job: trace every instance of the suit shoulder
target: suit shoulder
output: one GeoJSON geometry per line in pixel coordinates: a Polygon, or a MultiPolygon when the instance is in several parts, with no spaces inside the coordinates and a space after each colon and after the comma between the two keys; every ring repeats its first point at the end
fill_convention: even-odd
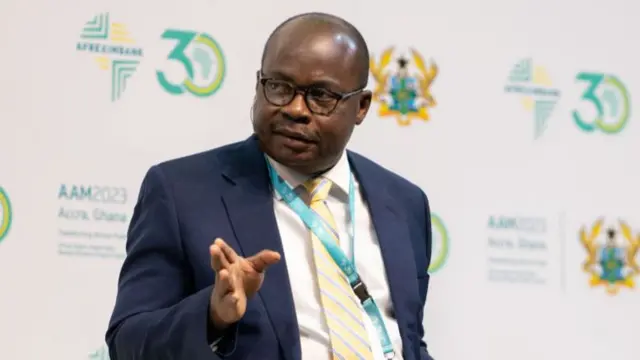
{"type": "Polygon", "coordinates": [[[406,178],[391,170],[360,154],[350,151],[349,152],[353,159],[368,167],[388,185],[392,187],[403,191],[423,193],[422,189],[416,184],[406,178]]]}
{"type": "Polygon", "coordinates": [[[163,161],[154,165],[154,167],[161,169],[163,173],[167,173],[171,174],[189,172],[189,170],[197,169],[203,167],[210,169],[213,165],[215,167],[219,162],[220,155],[224,154],[240,146],[241,142],[235,142],[204,151],[183,156],[163,161]]]}

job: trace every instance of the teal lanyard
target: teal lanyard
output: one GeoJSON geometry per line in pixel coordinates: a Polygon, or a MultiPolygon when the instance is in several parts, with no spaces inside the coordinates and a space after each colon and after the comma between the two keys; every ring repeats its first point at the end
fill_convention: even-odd
{"type": "Polygon", "coordinates": [[[327,229],[327,224],[318,214],[305,204],[290,186],[286,184],[267,160],[267,164],[272,184],[274,188],[287,203],[292,210],[298,215],[309,229],[317,236],[332,258],[346,276],[352,288],[372,322],[380,339],[383,351],[386,359],[393,359],[395,354],[380,312],[374,300],[370,295],[355,268],[355,254],[354,250],[355,236],[355,186],[353,177],[350,173],[349,194],[349,220],[351,259],[347,257],[332,238],[327,229]]]}

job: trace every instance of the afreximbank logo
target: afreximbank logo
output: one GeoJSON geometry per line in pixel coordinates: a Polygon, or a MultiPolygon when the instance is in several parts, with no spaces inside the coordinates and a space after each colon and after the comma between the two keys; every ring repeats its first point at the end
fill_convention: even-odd
{"type": "Polygon", "coordinates": [[[12,216],[12,211],[11,204],[9,198],[7,194],[1,186],[0,189],[0,243],[6,237],[9,231],[11,226],[12,216]]]}
{"type": "Polygon", "coordinates": [[[86,23],[80,36],[81,40],[77,43],[76,47],[77,51],[86,52],[91,54],[99,69],[105,72],[109,72],[111,80],[111,100],[115,101],[119,100],[126,88],[128,79],[134,74],[138,66],[143,55],[142,48],[135,46],[135,42],[129,33],[125,24],[112,21],[110,13],[107,12],[96,15],[93,19],[86,23]]]}
{"type": "Polygon", "coordinates": [[[546,68],[538,65],[534,65],[532,59],[524,59],[514,65],[509,75],[508,83],[505,87],[505,92],[518,94],[525,110],[533,114],[534,126],[534,138],[537,139],[542,136],[547,127],[548,120],[552,113],[560,97],[560,91],[553,86],[552,80],[546,68]]]}

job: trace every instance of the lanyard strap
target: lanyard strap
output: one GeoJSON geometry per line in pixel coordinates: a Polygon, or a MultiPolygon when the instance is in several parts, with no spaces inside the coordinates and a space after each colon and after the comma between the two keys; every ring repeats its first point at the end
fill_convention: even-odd
{"type": "Polygon", "coordinates": [[[355,294],[360,301],[365,311],[370,318],[381,342],[382,348],[386,359],[393,359],[395,354],[378,307],[355,269],[355,253],[354,249],[355,237],[355,186],[353,177],[350,173],[349,192],[349,230],[351,259],[348,258],[332,238],[323,224],[324,220],[305,204],[290,186],[286,184],[267,160],[267,164],[272,184],[274,188],[303,221],[308,228],[317,236],[332,258],[346,276],[355,294]]]}

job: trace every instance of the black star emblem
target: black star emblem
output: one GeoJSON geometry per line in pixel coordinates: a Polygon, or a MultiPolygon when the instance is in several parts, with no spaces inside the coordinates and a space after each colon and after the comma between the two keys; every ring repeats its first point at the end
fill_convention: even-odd
{"type": "Polygon", "coordinates": [[[408,60],[403,57],[400,57],[397,61],[399,66],[401,69],[405,68],[408,64],[408,60]]]}

